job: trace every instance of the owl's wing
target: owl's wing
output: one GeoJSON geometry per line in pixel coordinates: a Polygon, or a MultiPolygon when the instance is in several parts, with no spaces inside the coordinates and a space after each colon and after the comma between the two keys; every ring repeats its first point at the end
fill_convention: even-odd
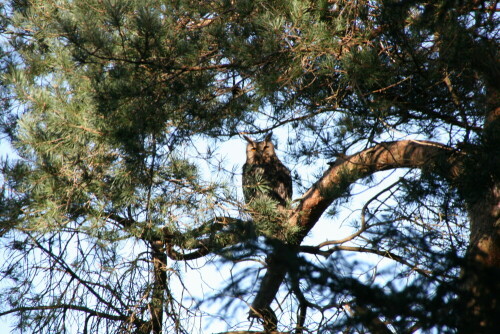
{"type": "Polygon", "coordinates": [[[266,164],[258,164],[260,165],[246,163],[243,167],[242,183],[243,187],[243,193],[247,204],[254,198],[260,195],[265,194],[271,198],[279,202],[280,205],[285,206],[286,202],[292,198],[292,180],[290,172],[280,161],[266,164]]]}
{"type": "Polygon", "coordinates": [[[281,206],[285,206],[287,201],[292,198],[292,181],[291,177],[290,172],[281,162],[277,161],[265,165],[264,168],[265,169],[264,174],[266,179],[269,186],[266,193],[269,197],[277,201],[281,206]]]}

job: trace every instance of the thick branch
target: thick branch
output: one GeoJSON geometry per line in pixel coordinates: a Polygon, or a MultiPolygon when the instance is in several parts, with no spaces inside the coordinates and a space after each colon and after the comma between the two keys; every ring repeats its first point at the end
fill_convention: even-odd
{"type": "Polygon", "coordinates": [[[151,300],[148,306],[151,314],[151,329],[153,334],[158,334],[162,333],[163,317],[163,313],[165,305],[165,292],[167,288],[167,284],[166,265],[167,259],[161,240],[154,243],[151,242],[153,267],[153,274],[152,293],[151,300]]]}
{"type": "Polygon", "coordinates": [[[167,243],[166,248],[167,256],[171,259],[178,261],[187,261],[197,259],[203,257],[207,255],[211,252],[210,248],[205,246],[200,245],[197,250],[194,251],[189,253],[184,253],[179,252],[174,249],[173,248],[171,243],[167,243]]]}
{"type": "MultiPolygon", "coordinates": [[[[428,141],[405,140],[403,141],[382,143],[356,154],[336,160],[322,176],[305,194],[297,207],[292,214],[290,220],[290,225],[299,225],[303,228],[295,243],[288,248],[290,252],[293,246],[298,246],[313,227],[327,208],[349,188],[354,182],[377,172],[398,168],[425,168],[451,179],[458,177],[459,169],[454,150],[442,144],[428,141]]],[[[284,256],[277,254],[271,254],[268,259],[268,267],[252,305],[251,314],[269,312],[271,304],[287,272],[287,266],[281,261],[276,261],[284,256]]]]}
{"type": "Polygon", "coordinates": [[[173,233],[167,228],[164,229],[164,235],[166,242],[166,248],[167,256],[174,260],[181,260],[186,261],[200,258],[228,246],[236,244],[249,237],[253,234],[249,223],[240,219],[228,217],[217,217],[206,222],[198,228],[182,233],[177,232],[173,233]],[[175,250],[173,246],[178,246],[185,250],[193,250],[189,253],[180,252],[175,250]]]}
{"type": "Polygon", "coordinates": [[[291,224],[299,225],[304,227],[302,238],[306,235],[319,219],[325,210],[356,181],[380,171],[398,168],[423,168],[431,170],[450,179],[454,179],[459,174],[459,169],[455,151],[448,147],[439,143],[427,141],[406,140],[402,141],[381,143],[356,154],[343,158],[337,159],[324,174],[305,194],[291,217],[291,224]]]}

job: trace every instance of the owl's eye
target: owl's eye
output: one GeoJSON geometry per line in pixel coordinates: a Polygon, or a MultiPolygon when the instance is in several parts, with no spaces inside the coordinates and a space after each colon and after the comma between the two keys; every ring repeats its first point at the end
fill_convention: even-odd
{"type": "Polygon", "coordinates": [[[254,151],[257,149],[254,147],[252,147],[251,150],[254,151]]]}

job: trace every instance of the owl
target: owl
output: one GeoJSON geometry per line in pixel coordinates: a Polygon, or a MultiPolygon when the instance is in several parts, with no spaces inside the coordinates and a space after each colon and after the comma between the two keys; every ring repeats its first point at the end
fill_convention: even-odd
{"type": "Polygon", "coordinates": [[[246,136],[244,137],[248,143],[246,150],[246,162],[243,167],[242,182],[245,201],[248,205],[253,199],[264,195],[276,201],[279,208],[284,208],[287,201],[291,199],[292,195],[292,180],[290,172],[277,157],[274,146],[271,140],[272,132],[265,137],[264,141],[257,142],[246,136]]]}

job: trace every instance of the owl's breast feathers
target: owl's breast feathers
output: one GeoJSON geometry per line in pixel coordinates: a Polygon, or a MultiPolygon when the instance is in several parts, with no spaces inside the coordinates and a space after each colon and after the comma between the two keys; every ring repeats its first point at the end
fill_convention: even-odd
{"type": "Polygon", "coordinates": [[[268,163],[255,164],[245,163],[243,167],[243,191],[245,198],[245,200],[248,204],[252,199],[261,195],[266,195],[275,200],[281,205],[285,206],[287,200],[292,199],[292,181],[290,172],[287,167],[282,164],[280,160],[276,160],[268,163]]]}

